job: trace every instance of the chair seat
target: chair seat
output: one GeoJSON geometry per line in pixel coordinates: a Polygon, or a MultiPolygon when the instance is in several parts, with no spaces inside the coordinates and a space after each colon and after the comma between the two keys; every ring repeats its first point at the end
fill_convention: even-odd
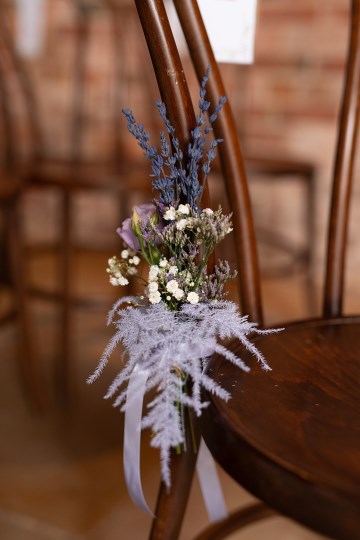
{"type": "Polygon", "coordinates": [[[214,357],[209,368],[213,377],[233,395],[228,403],[209,395],[210,405],[203,416],[204,437],[213,455],[227,472],[248,490],[277,510],[330,537],[356,540],[360,537],[360,318],[352,317],[339,320],[318,320],[288,325],[282,333],[257,337],[255,341],[272,367],[272,372],[264,372],[237,341],[229,347],[253,367],[250,373],[244,373],[220,357],[214,357]]]}

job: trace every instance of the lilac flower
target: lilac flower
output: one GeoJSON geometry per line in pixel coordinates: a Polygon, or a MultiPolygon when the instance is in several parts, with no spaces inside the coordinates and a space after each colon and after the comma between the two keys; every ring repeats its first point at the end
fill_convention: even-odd
{"type": "Polygon", "coordinates": [[[140,248],[140,244],[137,237],[133,231],[132,226],[132,217],[125,219],[122,226],[115,230],[117,233],[128,246],[138,252],[140,248]]]}
{"type": "Polygon", "coordinates": [[[117,233],[129,247],[137,251],[141,250],[140,249],[140,244],[138,238],[138,234],[142,235],[140,226],[145,226],[157,213],[155,205],[151,203],[147,203],[137,206],[135,206],[133,210],[133,216],[124,220],[122,226],[116,230],[117,233]]]}

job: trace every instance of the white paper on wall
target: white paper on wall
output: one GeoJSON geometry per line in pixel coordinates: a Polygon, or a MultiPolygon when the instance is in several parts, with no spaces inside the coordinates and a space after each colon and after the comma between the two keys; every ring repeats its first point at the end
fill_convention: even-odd
{"type": "Polygon", "coordinates": [[[44,40],[45,18],[45,0],[16,0],[17,17],[16,24],[16,34],[15,38],[17,51],[24,57],[36,57],[41,53],[44,40]]]}
{"type": "Polygon", "coordinates": [[[215,57],[218,62],[222,62],[244,64],[251,64],[254,60],[254,48],[256,21],[257,0],[198,0],[198,4],[214,51],[215,57]]]}

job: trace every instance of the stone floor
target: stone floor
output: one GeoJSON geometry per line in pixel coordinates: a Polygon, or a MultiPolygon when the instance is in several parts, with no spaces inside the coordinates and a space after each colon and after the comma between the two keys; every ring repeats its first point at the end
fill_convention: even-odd
{"type": "MultiPolygon", "coordinates": [[[[151,520],[148,515],[134,507],[125,489],[122,468],[122,415],[101,398],[117,368],[113,359],[100,381],[90,387],[84,382],[94,368],[111,332],[105,326],[106,311],[111,305],[114,291],[106,282],[104,270],[108,254],[79,252],[77,262],[77,291],[83,296],[104,298],[104,303],[96,309],[76,308],[73,314],[73,353],[72,374],[75,390],[74,396],[68,406],[62,406],[55,396],[53,381],[53,371],[57,348],[58,316],[53,305],[34,299],[32,304],[34,328],[42,371],[45,375],[44,389],[49,401],[47,412],[42,415],[32,413],[22,391],[16,363],[16,328],[11,325],[0,331],[1,362],[0,367],[0,438],[0,539],[5,540],[141,540],[146,539],[151,520]]],[[[298,317],[308,311],[304,281],[301,277],[264,280],[264,291],[268,307],[267,318],[270,322],[298,317]],[[291,297],[290,307],[286,300],[291,297]]],[[[319,536],[284,518],[276,517],[250,527],[230,538],[248,540],[315,540],[319,536]]],[[[142,474],[145,494],[151,506],[155,503],[159,473],[157,452],[149,448],[148,437],[145,433],[142,448],[142,474]]],[[[181,538],[187,540],[204,526],[207,521],[197,481],[195,481],[181,538]]],[[[52,286],[52,272],[56,264],[53,257],[34,257],[32,268],[34,279],[44,286],[52,286]]],[[[253,498],[232,482],[225,474],[220,472],[229,509],[246,504],[253,498]]]]}

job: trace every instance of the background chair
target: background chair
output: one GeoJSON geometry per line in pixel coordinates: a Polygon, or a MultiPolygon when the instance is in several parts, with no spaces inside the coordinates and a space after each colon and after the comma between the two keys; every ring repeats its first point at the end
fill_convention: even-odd
{"type": "MultiPolygon", "coordinates": [[[[25,183],[30,188],[51,190],[56,193],[60,202],[60,225],[59,244],[50,248],[59,252],[59,285],[57,290],[46,290],[41,286],[32,287],[33,294],[44,299],[55,299],[61,308],[61,320],[55,370],[55,379],[60,392],[65,398],[70,391],[71,371],[71,346],[73,331],[72,307],[76,304],[91,306],[95,298],[77,298],[74,288],[75,260],[79,250],[75,232],[75,201],[78,194],[101,192],[110,194],[117,199],[119,222],[127,216],[130,204],[129,185],[138,193],[146,191],[146,198],[150,196],[147,177],[149,173],[142,163],[133,162],[122,137],[124,130],[120,128],[120,123],[124,123],[121,112],[121,105],[124,101],[119,94],[125,86],[121,83],[129,74],[129,62],[136,58],[136,46],[130,61],[127,51],[127,39],[132,28],[128,4],[111,1],[69,0],[75,22],[72,84],[72,104],[68,127],[69,152],[64,155],[49,154],[43,129],[41,113],[33,80],[26,63],[15,50],[12,29],[14,21],[10,3],[2,0],[0,7],[0,40],[1,52],[0,75],[4,89],[4,108],[7,119],[6,137],[11,149],[11,157],[5,171],[8,176],[25,183]],[[91,27],[94,18],[104,12],[109,18],[111,33],[113,69],[116,81],[114,85],[112,125],[113,129],[111,155],[105,159],[89,158],[84,150],[86,114],[85,108],[87,93],[87,65],[89,48],[92,44],[91,27]],[[18,128],[28,133],[28,145],[24,152],[16,133],[18,128]],[[18,114],[19,109],[24,112],[22,119],[23,124],[19,127],[18,114]]],[[[140,74],[146,79],[146,67],[140,74]]],[[[37,246],[37,250],[43,250],[45,246],[37,246]]]]}
{"type": "MultiPolygon", "coordinates": [[[[360,318],[343,316],[344,259],[347,235],[351,186],[359,111],[360,53],[360,1],[352,0],[351,27],[345,87],[342,103],[334,170],[322,317],[284,325],[286,331],[256,340],[274,371],[265,374],[254,365],[251,374],[240,374],[230,365],[215,356],[212,362],[214,377],[230,391],[235,379],[243,389],[226,404],[208,395],[211,404],[201,422],[201,433],[215,458],[232,477],[273,508],[317,531],[335,538],[357,539],[360,534],[359,501],[360,460],[359,341],[360,318]]],[[[261,293],[254,231],[244,165],[236,134],[230,106],[226,105],[214,126],[215,136],[226,139],[219,151],[226,186],[232,208],[238,260],[242,311],[249,314],[251,320],[263,323],[261,293]]],[[[186,143],[194,118],[186,80],[161,0],[135,0],[153,63],[163,101],[181,142],[186,143]]],[[[178,537],[194,470],[196,458],[189,452],[173,458],[173,485],[170,494],[161,486],[150,538],[159,540],[174,539],[178,537]]],[[[209,64],[212,70],[208,88],[209,99],[215,103],[220,95],[226,94],[195,0],[174,0],[198,77],[202,76],[209,64]]],[[[224,522],[214,526],[198,538],[217,539],[257,518],[265,517],[270,514],[261,503],[251,509],[237,513],[224,522]]],[[[231,347],[246,360],[252,362],[237,342],[231,347]]]]}
{"type": "MultiPolygon", "coordinates": [[[[17,355],[21,381],[31,407],[38,410],[42,409],[46,400],[43,389],[41,373],[37,360],[33,340],[33,332],[29,310],[27,291],[28,268],[26,264],[25,248],[20,213],[23,192],[25,187],[19,179],[0,172],[0,281],[2,286],[10,288],[12,299],[7,302],[6,297],[2,296],[0,315],[0,327],[8,324],[12,319],[16,318],[18,326],[17,355]]],[[[11,150],[4,135],[6,118],[6,114],[2,114],[2,162],[7,162],[10,158],[9,154],[11,150]]],[[[0,98],[1,112],[4,113],[5,103],[3,89],[0,84],[0,98]]],[[[6,357],[1,359],[6,362],[6,357]]]]}

